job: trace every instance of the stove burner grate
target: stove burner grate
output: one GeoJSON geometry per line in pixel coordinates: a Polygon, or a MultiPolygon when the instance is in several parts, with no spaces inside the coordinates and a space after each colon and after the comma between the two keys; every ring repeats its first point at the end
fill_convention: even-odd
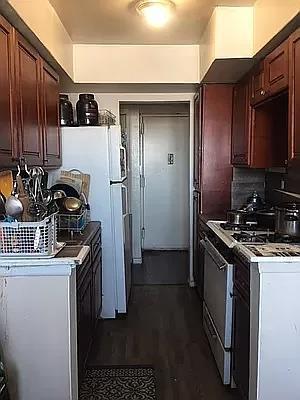
{"type": "Polygon", "coordinates": [[[289,235],[284,235],[284,236],[277,234],[260,234],[256,232],[241,232],[239,233],[235,233],[231,236],[239,242],[244,243],[255,243],[259,244],[260,243],[265,244],[263,243],[294,244],[299,244],[300,242],[300,238],[288,236],[289,235]]]}
{"type": "Polygon", "coordinates": [[[226,223],[222,223],[221,222],[220,227],[225,230],[238,231],[255,231],[264,230],[256,225],[258,224],[256,223],[238,224],[234,224],[227,222],[226,223]]]}

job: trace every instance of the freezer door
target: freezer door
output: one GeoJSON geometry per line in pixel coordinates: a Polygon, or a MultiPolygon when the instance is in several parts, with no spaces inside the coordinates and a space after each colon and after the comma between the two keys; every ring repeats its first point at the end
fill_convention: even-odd
{"type": "Polygon", "coordinates": [[[126,291],[126,301],[128,305],[128,303],[130,295],[132,283],[132,216],[131,214],[127,214],[123,217],[124,219],[124,239],[125,237],[124,250],[125,271],[126,291]]]}

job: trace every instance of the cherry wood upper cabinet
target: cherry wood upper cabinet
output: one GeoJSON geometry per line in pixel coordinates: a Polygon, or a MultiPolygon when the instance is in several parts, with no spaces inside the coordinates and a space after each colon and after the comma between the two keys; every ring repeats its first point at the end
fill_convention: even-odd
{"type": "Polygon", "coordinates": [[[300,164],[300,29],[294,32],[289,39],[289,160],[294,163],[300,164]]]}
{"type": "Polygon", "coordinates": [[[233,99],[233,109],[232,132],[232,164],[238,166],[249,166],[250,160],[250,147],[251,131],[250,133],[251,125],[251,117],[250,96],[250,87],[249,83],[248,78],[235,85],[233,99]]]}
{"type": "Polygon", "coordinates": [[[17,152],[17,137],[15,120],[14,99],[14,71],[13,56],[14,58],[13,49],[14,44],[13,37],[13,28],[0,14],[0,53],[1,57],[0,68],[0,146],[0,166],[6,167],[10,167],[14,165],[14,161],[18,155],[17,152]]]}
{"type": "Polygon", "coordinates": [[[264,101],[266,98],[265,79],[265,75],[264,62],[262,61],[254,67],[250,75],[251,100],[251,105],[255,105],[262,101],[264,101]]]}
{"type": "Polygon", "coordinates": [[[193,173],[194,188],[199,191],[200,185],[200,134],[201,108],[200,110],[201,102],[201,88],[200,91],[195,95],[194,100],[194,175],[193,173]]]}
{"type": "Polygon", "coordinates": [[[17,105],[18,113],[18,134],[19,138],[20,154],[25,157],[28,164],[33,165],[43,165],[43,146],[42,123],[40,105],[40,79],[40,57],[36,50],[31,46],[27,42],[17,31],[15,37],[15,56],[16,78],[17,105]]]}
{"type": "Polygon", "coordinates": [[[61,141],[59,123],[59,76],[48,64],[43,61],[41,63],[41,78],[42,94],[41,99],[43,123],[44,164],[45,166],[52,167],[61,166],[61,141]]]}
{"type": "Polygon", "coordinates": [[[231,200],[231,185],[232,177],[231,154],[232,114],[233,92],[233,85],[227,84],[204,84],[202,87],[202,110],[200,136],[201,149],[200,164],[201,177],[200,182],[201,201],[200,209],[201,213],[218,215],[230,208],[231,200]]]}
{"type": "Polygon", "coordinates": [[[271,53],[266,57],[264,61],[265,75],[265,88],[267,96],[272,96],[282,91],[288,87],[289,81],[289,49],[288,40],[286,40],[271,53]]]}

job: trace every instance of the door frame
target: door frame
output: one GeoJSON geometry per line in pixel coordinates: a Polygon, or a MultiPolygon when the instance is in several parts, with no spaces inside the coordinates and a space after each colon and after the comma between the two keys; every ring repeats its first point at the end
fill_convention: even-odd
{"type": "MultiPolygon", "coordinates": [[[[141,200],[140,204],[141,214],[141,246],[143,251],[144,247],[145,233],[145,184],[146,180],[145,173],[145,142],[144,119],[146,117],[154,117],[152,118],[159,117],[184,117],[188,118],[190,113],[167,113],[163,114],[151,113],[145,113],[141,112],[139,117],[141,126],[140,133],[140,154],[141,166],[140,164],[141,175],[140,196],[141,200]]],[[[188,162],[191,156],[192,155],[188,154],[188,162]]],[[[186,250],[181,248],[180,250],[186,250]]],[[[190,207],[190,205],[187,206],[190,207]]],[[[190,210],[189,213],[190,215],[190,210]]]]}
{"type": "MultiPolygon", "coordinates": [[[[195,285],[193,270],[193,193],[194,189],[193,184],[193,173],[194,167],[193,163],[194,145],[194,100],[195,92],[191,92],[189,93],[130,93],[118,94],[118,122],[120,117],[120,106],[135,105],[145,103],[151,103],[158,104],[167,102],[172,103],[185,102],[189,104],[190,132],[189,139],[190,137],[189,146],[189,227],[190,225],[189,234],[189,283],[190,287],[194,287],[195,285]]],[[[138,262],[142,263],[142,260],[135,260],[138,262]]]]}

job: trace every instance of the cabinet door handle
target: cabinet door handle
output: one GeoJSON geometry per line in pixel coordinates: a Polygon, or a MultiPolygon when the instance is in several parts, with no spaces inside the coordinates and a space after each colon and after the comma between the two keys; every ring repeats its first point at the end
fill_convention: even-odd
{"type": "Polygon", "coordinates": [[[260,93],[263,97],[266,93],[265,90],[261,90],[260,93]]]}
{"type": "Polygon", "coordinates": [[[49,163],[49,159],[44,159],[44,163],[46,164],[49,163]]]}

